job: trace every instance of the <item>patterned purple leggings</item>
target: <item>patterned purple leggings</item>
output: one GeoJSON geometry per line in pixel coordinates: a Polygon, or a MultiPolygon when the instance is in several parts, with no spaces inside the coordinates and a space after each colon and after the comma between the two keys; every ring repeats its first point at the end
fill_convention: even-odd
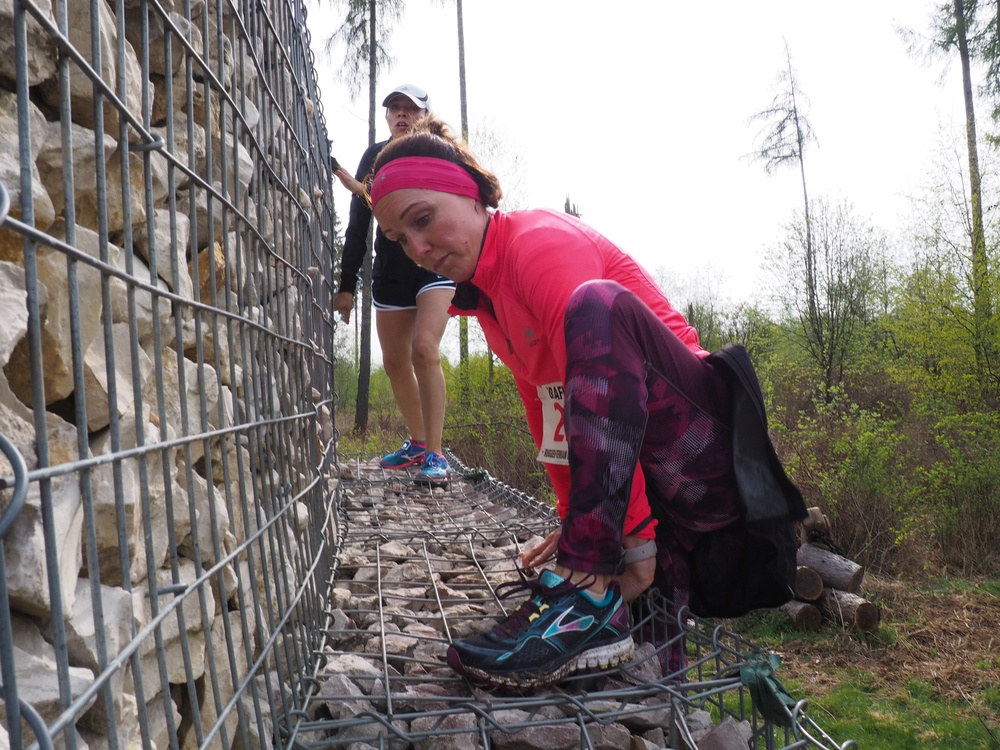
{"type": "Polygon", "coordinates": [[[557,561],[571,569],[612,575],[618,570],[625,517],[637,463],[641,466],[652,513],[657,520],[658,561],[666,594],[678,606],[686,605],[689,578],[686,560],[700,533],[725,526],[739,517],[739,501],[732,469],[730,425],[731,397],[727,384],[712,366],[694,354],[639,298],[616,282],[602,280],[585,283],[574,292],[567,307],[565,325],[567,348],[565,415],[571,477],[568,514],[563,522],[557,561]]]}

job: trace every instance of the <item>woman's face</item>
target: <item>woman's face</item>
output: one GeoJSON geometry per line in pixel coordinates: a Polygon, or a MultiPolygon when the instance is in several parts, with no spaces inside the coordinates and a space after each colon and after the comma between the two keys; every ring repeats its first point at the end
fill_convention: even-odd
{"type": "Polygon", "coordinates": [[[391,138],[396,138],[406,134],[413,126],[419,120],[426,114],[427,110],[420,108],[405,95],[400,94],[392,98],[386,106],[386,120],[390,130],[391,138]]]}
{"type": "Polygon", "coordinates": [[[487,218],[486,207],[469,197],[426,189],[409,188],[393,191],[380,199],[373,213],[387,239],[399,242],[407,256],[422,267],[459,282],[467,281],[472,277],[477,265],[487,218]]]}

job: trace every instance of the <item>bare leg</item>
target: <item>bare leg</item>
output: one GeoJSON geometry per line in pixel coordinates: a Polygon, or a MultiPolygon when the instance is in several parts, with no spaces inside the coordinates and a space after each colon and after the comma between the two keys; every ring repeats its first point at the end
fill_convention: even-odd
{"type": "Polygon", "coordinates": [[[419,391],[419,398],[428,450],[441,453],[442,447],[442,436],[446,403],[446,389],[440,354],[440,343],[449,319],[448,309],[455,291],[451,289],[429,289],[418,294],[415,326],[412,333],[412,344],[411,361],[419,391]]]}
{"type": "Polygon", "coordinates": [[[383,366],[389,379],[395,399],[411,437],[417,441],[426,440],[427,436],[421,405],[420,393],[411,358],[411,348],[417,317],[417,310],[376,310],[376,327],[382,352],[383,366]]]}

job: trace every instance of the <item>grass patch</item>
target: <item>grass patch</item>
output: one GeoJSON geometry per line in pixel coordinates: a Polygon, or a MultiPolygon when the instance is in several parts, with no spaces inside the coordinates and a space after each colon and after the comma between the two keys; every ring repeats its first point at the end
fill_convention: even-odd
{"type": "Polygon", "coordinates": [[[882,626],[873,634],[855,633],[828,622],[817,632],[799,632],[778,612],[756,612],[724,624],[727,628],[780,655],[783,663],[776,673],[793,697],[809,699],[809,715],[839,743],[853,738],[862,750],[912,749],[1000,750],[1000,638],[1000,580],[966,580],[949,577],[918,583],[872,579],[866,582],[868,597],[882,612],[882,626]]]}
{"type": "MultiPolygon", "coordinates": [[[[810,714],[837,742],[853,739],[861,750],[972,750],[1000,750],[1000,745],[979,716],[967,705],[945,700],[926,684],[915,682],[908,683],[903,694],[886,698],[881,688],[866,671],[843,674],[838,686],[826,692],[820,703],[810,704],[810,714]]],[[[790,690],[798,691],[801,686],[791,681],[790,690]]]]}

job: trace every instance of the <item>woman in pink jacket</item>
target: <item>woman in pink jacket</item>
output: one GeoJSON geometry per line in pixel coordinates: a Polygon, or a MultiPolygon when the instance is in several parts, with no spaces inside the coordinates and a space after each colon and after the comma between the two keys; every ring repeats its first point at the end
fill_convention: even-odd
{"type": "MultiPolygon", "coordinates": [[[[805,514],[801,498],[783,473],[764,430],[735,428],[734,408],[743,412],[746,382],[735,383],[727,362],[713,361],[681,314],[674,309],[647,273],[630,257],[597,232],[567,214],[544,210],[505,213],[495,210],[501,196],[500,185],[439,120],[430,117],[410,135],[388,144],[376,162],[371,194],[374,214],[386,236],[396,241],[418,265],[459,282],[451,312],[477,316],[490,346],[515,376],[533,435],[560,499],[561,530],[524,561],[538,563],[557,545],[556,564],[540,576],[534,594],[491,633],[452,643],[447,657],[454,669],[475,680],[523,688],[549,684],[576,670],[610,667],[630,657],[633,648],[627,608],[616,578],[624,569],[623,540],[630,535],[636,545],[656,527],[656,580],[677,607],[689,606],[711,616],[778,604],[789,599],[794,572],[793,520],[805,514]]],[[[760,396],[753,377],[750,395],[760,396]]]]}

